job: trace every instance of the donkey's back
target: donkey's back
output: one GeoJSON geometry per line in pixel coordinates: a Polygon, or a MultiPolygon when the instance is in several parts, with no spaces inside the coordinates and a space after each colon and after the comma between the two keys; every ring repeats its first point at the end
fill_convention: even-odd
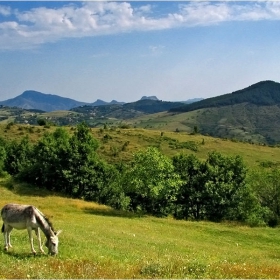
{"type": "Polygon", "coordinates": [[[36,209],[34,206],[28,205],[22,205],[11,203],[4,206],[1,211],[1,214],[4,225],[8,225],[16,229],[25,229],[29,226],[33,228],[32,224],[35,225],[36,223],[36,209]]]}

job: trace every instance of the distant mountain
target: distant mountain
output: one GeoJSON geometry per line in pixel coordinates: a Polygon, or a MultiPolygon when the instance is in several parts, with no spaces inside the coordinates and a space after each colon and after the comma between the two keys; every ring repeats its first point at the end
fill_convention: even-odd
{"type": "Polygon", "coordinates": [[[3,105],[11,107],[16,107],[29,110],[32,109],[40,110],[48,112],[62,110],[69,110],[73,108],[85,105],[99,106],[103,105],[116,104],[124,104],[124,102],[120,102],[113,100],[110,102],[106,102],[102,100],[98,99],[95,102],[91,103],[77,101],[69,98],[65,98],[60,96],[51,94],[47,94],[32,90],[27,90],[20,95],[14,98],[4,101],[0,101],[0,105],[3,105]]]}
{"type": "Polygon", "coordinates": [[[121,105],[126,103],[124,102],[119,102],[115,100],[113,100],[110,102],[106,102],[102,100],[98,99],[94,102],[87,105],[96,106],[102,106],[107,105],[119,104],[121,105]]]}
{"type": "Polygon", "coordinates": [[[41,113],[37,110],[51,111],[62,110],[71,110],[72,112],[64,112],[59,116],[50,112],[49,117],[51,121],[57,124],[62,125],[76,124],[86,120],[92,127],[98,127],[104,125],[104,123],[117,123],[124,120],[134,127],[176,131],[193,132],[195,126],[199,133],[216,137],[225,138],[249,142],[280,145],[280,83],[272,81],[262,81],[245,88],[223,95],[197,101],[193,99],[191,105],[184,102],[170,102],[158,100],[156,97],[144,97],[135,102],[127,103],[118,102],[114,100],[108,103],[99,99],[92,103],[85,103],[53,95],[49,95],[33,91],[27,91],[15,98],[6,101],[0,102],[0,112],[2,109],[5,113],[0,116],[0,121],[7,121],[7,112],[9,111],[9,117],[14,116],[15,122],[22,123],[36,124],[37,120],[41,113]],[[32,109],[34,112],[23,112],[16,107],[32,109]],[[1,104],[12,108],[1,108],[1,104]]]}
{"type": "Polygon", "coordinates": [[[155,96],[144,96],[139,100],[160,100],[155,96]]]}
{"type": "Polygon", "coordinates": [[[190,104],[196,102],[203,100],[203,98],[192,98],[194,99],[189,99],[185,101],[182,101],[182,103],[190,104]]]}
{"type": "Polygon", "coordinates": [[[151,114],[170,110],[172,108],[181,106],[185,103],[177,102],[171,102],[149,99],[142,99],[135,102],[120,104],[109,104],[105,106],[98,106],[86,105],[71,109],[73,111],[80,113],[87,114],[91,114],[97,117],[102,117],[124,119],[130,119],[142,115],[151,114]]]}
{"type": "Polygon", "coordinates": [[[200,101],[185,105],[181,107],[177,108],[172,108],[171,111],[176,112],[174,111],[181,112],[187,112],[195,110],[204,108],[219,107],[224,106],[244,103],[244,102],[260,106],[267,106],[271,105],[280,104],[280,83],[272,81],[262,81],[257,83],[243,89],[230,93],[218,96],[211,98],[204,99],[200,101]]]}
{"type": "Polygon", "coordinates": [[[37,91],[31,90],[27,90],[17,97],[0,102],[1,105],[12,107],[16,107],[24,109],[35,109],[45,111],[47,112],[59,110],[68,110],[74,107],[81,106],[88,103],[78,101],[68,98],[61,97],[57,95],[49,94],[45,94],[37,91]]]}
{"type": "Polygon", "coordinates": [[[170,109],[182,106],[183,103],[179,102],[159,101],[161,100],[155,99],[142,99],[140,100],[135,102],[123,104],[124,108],[128,109],[128,108],[132,110],[144,112],[146,114],[151,114],[165,111],[169,111],[170,109]]]}

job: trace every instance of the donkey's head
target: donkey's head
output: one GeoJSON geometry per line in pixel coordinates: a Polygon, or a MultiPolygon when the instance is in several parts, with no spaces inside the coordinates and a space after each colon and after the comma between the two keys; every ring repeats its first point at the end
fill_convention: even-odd
{"type": "Polygon", "coordinates": [[[47,239],[46,244],[45,244],[48,249],[48,254],[55,255],[57,255],[58,251],[58,242],[59,244],[58,236],[61,232],[61,230],[60,230],[56,232],[52,232],[54,233],[47,239]]]}

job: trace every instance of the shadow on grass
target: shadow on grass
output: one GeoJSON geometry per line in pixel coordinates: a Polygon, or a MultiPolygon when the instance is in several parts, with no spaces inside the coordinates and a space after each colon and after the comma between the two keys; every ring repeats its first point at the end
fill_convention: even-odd
{"type": "Polygon", "coordinates": [[[25,252],[23,253],[18,253],[11,251],[4,251],[4,255],[5,254],[19,260],[25,260],[37,258],[45,258],[49,256],[46,254],[39,253],[35,254],[25,252]]]}
{"type": "MultiPolygon", "coordinates": [[[[1,186],[14,193],[14,194],[26,196],[31,196],[46,197],[54,194],[53,192],[51,193],[47,190],[43,188],[26,183],[17,181],[13,178],[8,178],[10,179],[2,180],[1,182],[1,186]]],[[[56,196],[59,196],[59,194],[55,193],[56,196]]]]}
{"type": "Polygon", "coordinates": [[[118,210],[117,210],[110,208],[106,209],[90,208],[86,207],[82,209],[85,213],[90,214],[104,216],[116,217],[129,218],[131,219],[136,218],[140,218],[144,217],[144,215],[140,213],[135,213],[118,210]]]}

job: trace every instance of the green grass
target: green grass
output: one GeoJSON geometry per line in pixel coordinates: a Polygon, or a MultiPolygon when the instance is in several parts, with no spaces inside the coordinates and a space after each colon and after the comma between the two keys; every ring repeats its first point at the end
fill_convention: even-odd
{"type": "MultiPolygon", "coordinates": [[[[189,278],[280,278],[280,239],[279,228],[251,228],[238,224],[182,221],[178,221],[171,218],[142,217],[127,213],[115,211],[103,205],[63,197],[23,185],[1,181],[0,186],[0,203],[1,207],[8,202],[33,204],[50,217],[56,229],[63,229],[60,238],[59,253],[57,257],[53,257],[39,254],[34,257],[30,252],[27,231],[12,231],[12,247],[8,253],[0,249],[0,278],[61,278],[189,278]]],[[[35,246],[37,240],[33,238],[35,246]]]]}
{"type": "MultiPolygon", "coordinates": [[[[249,169],[258,166],[263,162],[271,162],[277,164],[280,162],[280,148],[246,143],[201,135],[194,135],[184,132],[179,133],[161,130],[133,129],[110,128],[105,130],[98,128],[91,129],[93,137],[99,141],[100,146],[97,151],[102,158],[109,162],[114,162],[127,161],[132,159],[134,153],[140,149],[144,149],[150,146],[156,147],[164,154],[171,157],[181,152],[187,154],[194,153],[199,159],[204,160],[208,157],[208,152],[217,151],[226,155],[232,156],[241,155],[249,169]],[[185,142],[191,142],[197,144],[198,150],[195,152],[190,149],[183,148],[185,142]],[[180,145],[174,145],[175,142],[180,145]]],[[[34,144],[45,132],[53,132],[57,127],[52,126],[49,128],[38,126],[18,125],[13,125],[9,128],[5,125],[0,125],[0,136],[8,140],[19,139],[27,135],[34,144]]],[[[71,133],[73,133],[72,127],[64,127],[71,133]]]]}

